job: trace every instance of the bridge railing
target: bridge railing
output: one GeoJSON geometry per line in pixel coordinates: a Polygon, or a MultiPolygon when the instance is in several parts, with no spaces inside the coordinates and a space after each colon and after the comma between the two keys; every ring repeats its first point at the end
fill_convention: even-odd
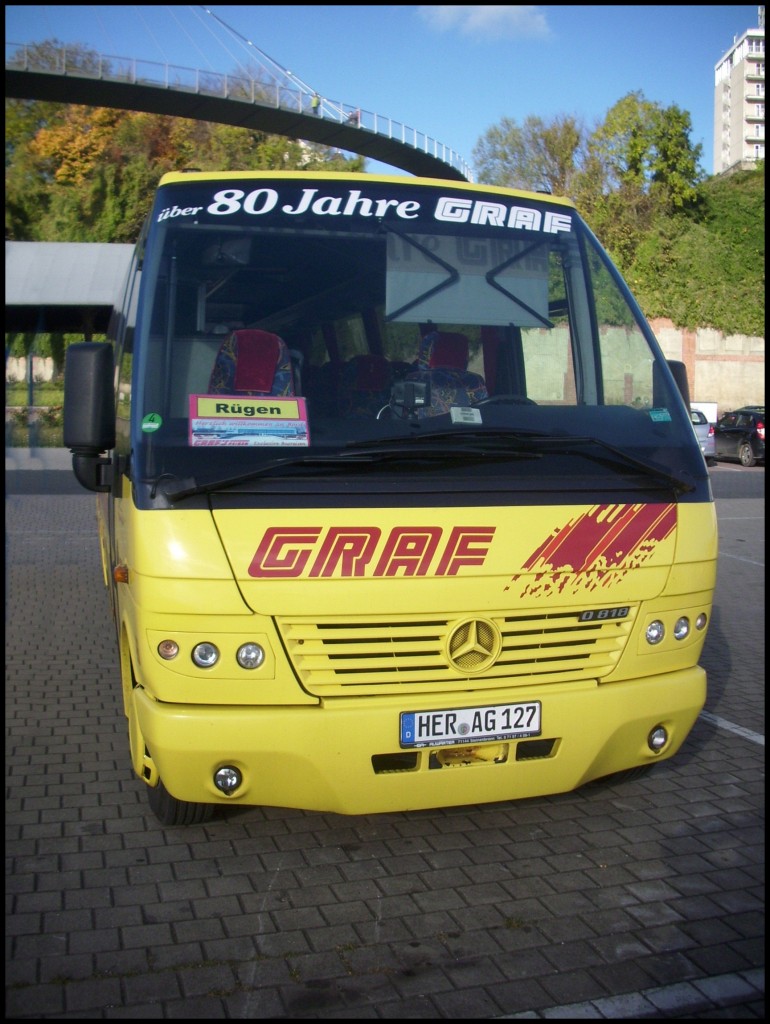
{"type": "Polygon", "coordinates": [[[313,94],[306,89],[285,84],[268,74],[262,78],[232,75],[179,66],[124,57],[50,47],[41,50],[40,44],[20,44],[6,42],[6,69],[53,74],[163,88],[281,109],[333,121],[379,135],[426,153],[456,169],[469,181],[473,180],[472,170],[458,153],[426,134],[386,116],[325,97],[321,98],[318,115],[314,114],[311,104],[313,94]]]}

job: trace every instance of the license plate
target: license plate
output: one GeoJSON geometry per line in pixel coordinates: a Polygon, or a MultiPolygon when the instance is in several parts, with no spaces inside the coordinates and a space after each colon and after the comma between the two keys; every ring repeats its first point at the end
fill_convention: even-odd
{"type": "Polygon", "coordinates": [[[400,714],[400,744],[402,748],[414,748],[469,744],[487,741],[499,741],[537,736],[541,734],[541,705],[539,701],[435,711],[406,712],[400,714]]]}

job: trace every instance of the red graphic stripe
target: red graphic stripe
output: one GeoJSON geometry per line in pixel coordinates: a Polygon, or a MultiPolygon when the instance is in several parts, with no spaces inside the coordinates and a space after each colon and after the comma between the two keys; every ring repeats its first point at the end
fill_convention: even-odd
{"type": "Polygon", "coordinates": [[[524,564],[525,569],[544,569],[580,572],[595,567],[601,559],[601,567],[619,566],[642,548],[650,548],[668,536],[676,526],[676,505],[613,505],[596,506],[554,533],[541,544],[524,564]]]}

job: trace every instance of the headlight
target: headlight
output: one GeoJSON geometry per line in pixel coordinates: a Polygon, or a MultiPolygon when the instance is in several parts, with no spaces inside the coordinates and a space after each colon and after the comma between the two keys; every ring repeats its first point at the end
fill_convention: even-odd
{"type": "Polygon", "coordinates": [[[246,669],[254,669],[259,667],[264,662],[265,656],[264,649],[258,644],[254,642],[249,642],[239,647],[236,656],[239,665],[246,669]]]}
{"type": "Polygon", "coordinates": [[[675,640],[683,640],[690,634],[690,620],[685,616],[678,618],[674,626],[673,633],[675,640]]]}
{"type": "Polygon", "coordinates": [[[645,635],[647,642],[652,645],[656,645],[662,641],[665,633],[665,629],[663,623],[659,620],[654,620],[647,626],[645,635]]]}
{"type": "Polygon", "coordinates": [[[192,654],[192,659],[196,665],[202,668],[209,668],[216,664],[219,659],[220,655],[218,648],[213,644],[206,642],[197,644],[193,649],[192,654]]]}

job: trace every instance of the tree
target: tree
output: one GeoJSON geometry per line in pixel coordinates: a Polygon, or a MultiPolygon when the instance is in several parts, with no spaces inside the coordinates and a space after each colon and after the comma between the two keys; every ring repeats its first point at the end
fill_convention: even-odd
{"type": "Polygon", "coordinates": [[[6,170],[6,238],[19,240],[134,242],[150,204],[157,184],[163,173],[194,168],[205,170],[246,170],[311,169],[363,171],[364,157],[346,158],[335,150],[253,130],[160,115],[60,104],[43,122],[28,116],[24,127],[35,125],[25,145],[19,134],[6,170]]]}
{"type": "Polygon", "coordinates": [[[656,105],[645,99],[642,93],[636,92],[627,95],[613,105],[606,114],[604,121],[597,126],[587,143],[589,153],[596,166],[600,167],[603,178],[602,189],[605,194],[619,190],[623,185],[643,191],[645,186],[647,155],[650,148],[656,105]]]}
{"type": "Polygon", "coordinates": [[[702,145],[691,146],[690,135],[692,128],[690,114],[673,105],[665,110],[657,110],[652,129],[650,160],[651,193],[655,196],[657,210],[671,214],[689,209],[699,202],[698,185],[704,177],[700,164],[702,145]]]}
{"type": "Polygon", "coordinates": [[[537,116],[528,116],[520,127],[513,119],[503,118],[499,125],[491,127],[474,147],[473,156],[480,181],[499,186],[549,191],[561,195],[570,194],[575,176],[585,157],[585,128],[575,116],[562,115],[547,123],[537,116]]]}
{"type": "Polygon", "coordinates": [[[548,122],[530,116],[521,125],[508,117],[486,131],[473,150],[479,179],[493,185],[535,189],[544,187],[571,197],[631,285],[647,317],[668,316],[680,327],[710,326],[725,332],[764,335],[764,165],[751,172],[706,180],[700,165],[702,146],[690,143],[691,116],[674,104],[666,108],[647,100],[640,91],[621,97],[589,133],[574,118],[560,117],[548,122]]]}
{"type": "Polygon", "coordinates": [[[674,105],[666,109],[645,99],[642,93],[633,91],[612,106],[604,119],[587,140],[587,156],[582,171],[576,175],[574,197],[589,222],[624,273],[633,261],[637,246],[657,217],[691,210],[698,204],[698,184],[703,179],[699,164],[702,146],[692,146],[689,137],[691,123],[689,114],[674,105]]]}
{"type": "Polygon", "coordinates": [[[627,276],[646,315],[668,317],[683,328],[713,327],[727,334],[740,333],[763,337],[765,329],[765,308],[764,175],[762,166],[753,170],[711,178],[699,186],[698,204],[686,214],[660,214],[638,246],[627,276]]]}
{"type": "Polygon", "coordinates": [[[697,204],[702,173],[699,167],[702,146],[690,143],[691,115],[674,105],[666,109],[646,99],[641,92],[631,92],[612,106],[601,123],[589,133],[577,116],[560,115],[547,122],[538,117],[528,116],[522,124],[505,117],[482,136],[473,151],[479,179],[493,185],[544,190],[572,197],[622,269],[631,263],[639,240],[659,213],[672,214],[688,211],[697,204]]]}
{"type": "Polygon", "coordinates": [[[39,128],[29,145],[33,157],[37,157],[47,171],[46,178],[60,185],[82,188],[92,176],[94,169],[102,163],[109,148],[117,126],[127,116],[126,112],[108,108],[96,108],[68,105],[54,123],[39,128]]]}

